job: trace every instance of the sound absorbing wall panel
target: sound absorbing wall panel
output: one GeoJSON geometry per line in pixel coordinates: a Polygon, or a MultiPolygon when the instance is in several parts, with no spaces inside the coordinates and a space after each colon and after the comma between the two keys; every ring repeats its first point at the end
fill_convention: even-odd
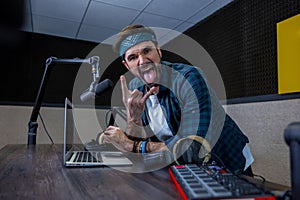
{"type": "Polygon", "coordinates": [[[289,0],[285,1],[279,0],[236,0],[206,19],[200,22],[194,27],[184,32],[199,42],[209,53],[217,65],[223,79],[226,90],[227,99],[258,96],[263,95],[277,94],[278,89],[277,78],[277,46],[276,23],[300,13],[300,1],[295,1],[289,0]]]}

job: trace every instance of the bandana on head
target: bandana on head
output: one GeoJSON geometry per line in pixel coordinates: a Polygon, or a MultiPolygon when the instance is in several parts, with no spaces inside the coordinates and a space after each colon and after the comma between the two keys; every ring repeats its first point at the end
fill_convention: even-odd
{"type": "Polygon", "coordinates": [[[146,41],[151,41],[155,42],[157,41],[155,35],[152,34],[148,32],[139,32],[141,33],[136,33],[127,37],[122,41],[120,45],[119,52],[120,56],[123,56],[128,49],[133,46],[139,43],[146,41]]]}

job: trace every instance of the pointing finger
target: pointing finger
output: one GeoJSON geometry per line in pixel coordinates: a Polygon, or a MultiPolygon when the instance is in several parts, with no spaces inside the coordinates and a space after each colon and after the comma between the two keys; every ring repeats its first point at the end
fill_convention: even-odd
{"type": "Polygon", "coordinates": [[[124,75],[121,75],[120,78],[121,84],[122,96],[124,104],[126,105],[126,103],[128,99],[130,94],[129,94],[130,92],[127,86],[126,79],[124,75]]]}

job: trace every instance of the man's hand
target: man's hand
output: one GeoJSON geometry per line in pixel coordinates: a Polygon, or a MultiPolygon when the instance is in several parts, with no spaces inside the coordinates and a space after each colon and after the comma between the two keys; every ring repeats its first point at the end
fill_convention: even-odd
{"type": "Polygon", "coordinates": [[[127,121],[129,122],[133,122],[137,125],[142,126],[142,122],[141,118],[145,108],[145,103],[148,98],[153,92],[157,90],[157,88],[156,87],[152,87],[144,96],[143,93],[136,89],[132,91],[128,89],[126,81],[125,76],[122,75],[120,78],[121,83],[122,95],[122,99],[127,111],[127,121]]]}
{"type": "Polygon", "coordinates": [[[106,143],[111,143],[118,149],[122,151],[132,151],[133,145],[133,141],[128,139],[126,135],[124,133],[121,128],[113,126],[109,126],[104,132],[104,137],[103,142],[106,143]]]}

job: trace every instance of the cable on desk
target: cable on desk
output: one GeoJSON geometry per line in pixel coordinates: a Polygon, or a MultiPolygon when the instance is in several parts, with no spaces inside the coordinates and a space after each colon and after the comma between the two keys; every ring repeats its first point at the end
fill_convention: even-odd
{"type": "Polygon", "coordinates": [[[48,131],[45,124],[41,114],[40,115],[40,111],[38,114],[41,120],[43,127],[45,131],[52,143],[53,144],[54,144],[53,140],[48,131]]]}
{"type": "Polygon", "coordinates": [[[112,114],[112,109],[110,109],[106,112],[105,117],[106,128],[107,127],[109,126],[109,120],[108,115],[111,114],[112,116],[113,112],[112,114]]]}
{"type": "Polygon", "coordinates": [[[212,157],[213,158],[218,160],[216,161],[217,160],[212,160],[218,163],[218,164],[222,166],[219,166],[228,172],[231,172],[232,174],[231,170],[228,169],[222,160],[218,155],[213,152],[210,152],[210,153],[212,157]]]}

